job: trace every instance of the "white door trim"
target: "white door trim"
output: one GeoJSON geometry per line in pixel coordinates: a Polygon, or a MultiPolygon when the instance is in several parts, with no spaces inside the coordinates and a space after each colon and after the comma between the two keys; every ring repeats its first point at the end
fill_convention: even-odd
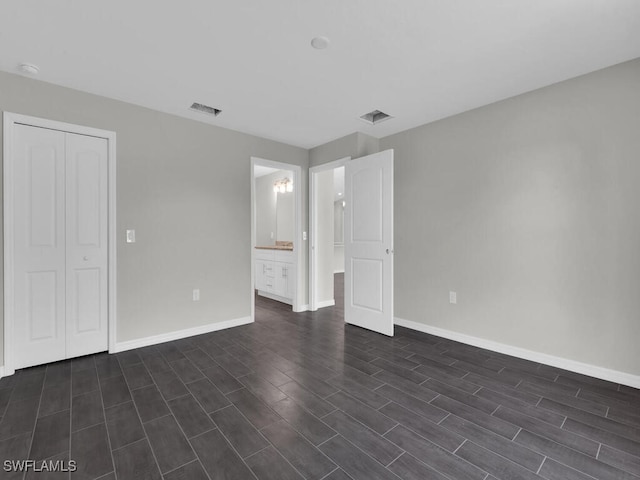
{"type": "Polygon", "coordinates": [[[317,299],[317,274],[318,270],[316,248],[318,231],[317,220],[317,174],[324,171],[341,167],[351,160],[350,156],[309,168],[309,228],[310,232],[309,255],[309,262],[310,266],[309,275],[309,310],[314,311],[325,306],[330,306],[334,304],[321,305],[317,299]]]}
{"type": "Polygon", "coordinates": [[[108,145],[108,277],[108,311],[109,353],[115,349],[116,341],[117,308],[116,297],[117,292],[116,271],[116,161],[116,136],[115,132],[61,122],[8,112],[3,112],[3,202],[4,224],[4,335],[4,375],[11,375],[15,372],[14,363],[13,340],[14,305],[13,276],[14,270],[13,257],[14,253],[13,236],[14,212],[13,197],[14,191],[12,182],[13,174],[10,159],[13,153],[12,139],[15,125],[19,124],[107,139],[108,145]]]}
{"type": "Polygon", "coordinates": [[[250,176],[251,194],[251,241],[250,245],[251,273],[250,293],[251,311],[251,322],[255,322],[255,256],[256,234],[255,190],[254,167],[257,165],[264,166],[281,170],[288,170],[293,172],[294,197],[295,212],[294,219],[294,251],[296,278],[296,286],[294,294],[292,308],[294,312],[301,312],[307,309],[303,302],[302,288],[303,282],[302,274],[303,258],[302,252],[306,241],[303,240],[302,227],[302,168],[297,165],[274,161],[252,156],[251,159],[250,176]]]}

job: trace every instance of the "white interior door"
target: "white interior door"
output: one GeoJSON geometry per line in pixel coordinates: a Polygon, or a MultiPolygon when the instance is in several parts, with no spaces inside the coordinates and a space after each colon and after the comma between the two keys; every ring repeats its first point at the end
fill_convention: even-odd
{"type": "Polygon", "coordinates": [[[14,367],[21,368],[105,350],[108,346],[108,240],[107,198],[108,148],[106,139],[68,133],[55,130],[17,124],[14,130],[11,170],[13,174],[13,276],[14,292],[12,301],[14,314],[14,367]]]}
{"type": "Polygon", "coordinates": [[[66,301],[67,309],[66,320],[66,358],[107,350],[108,346],[108,297],[108,239],[107,230],[108,146],[107,139],[66,133],[66,301]]]}
{"type": "Polygon", "coordinates": [[[387,150],[382,152],[359,158],[347,163],[345,167],[345,194],[346,200],[344,229],[345,243],[345,322],[393,337],[393,150],[387,150]]]}
{"type": "Polygon", "coordinates": [[[14,206],[14,308],[15,367],[19,368],[59,360],[65,358],[65,310],[65,233],[64,229],[65,207],[65,134],[58,131],[16,124],[13,140],[14,206]]]}

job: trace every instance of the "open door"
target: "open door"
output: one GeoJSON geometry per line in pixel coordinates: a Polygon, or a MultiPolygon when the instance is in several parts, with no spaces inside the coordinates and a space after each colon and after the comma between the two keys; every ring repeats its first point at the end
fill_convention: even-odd
{"type": "Polygon", "coordinates": [[[346,163],[345,170],[345,192],[346,202],[344,227],[345,245],[345,322],[393,337],[393,154],[393,150],[387,150],[382,152],[359,158],[346,163]]]}

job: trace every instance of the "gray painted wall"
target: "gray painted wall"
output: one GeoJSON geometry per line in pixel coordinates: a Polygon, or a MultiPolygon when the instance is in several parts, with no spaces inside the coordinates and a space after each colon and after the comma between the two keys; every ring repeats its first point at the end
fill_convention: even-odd
{"type": "Polygon", "coordinates": [[[348,156],[355,158],[379,152],[379,139],[360,132],[357,132],[319,146],[317,146],[309,150],[309,167],[313,167],[344,158],[348,156]]]}
{"type": "MultiPolygon", "coordinates": [[[[276,142],[161,113],[129,104],[5,73],[0,72],[0,110],[8,111],[110,130],[117,131],[118,326],[118,341],[125,341],[250,315],[250,157],[254,156],[303,166],[303,181],[308,175],[308,151],[276,142]],[[126,228],[136,228],[137,244],[126,244],[124,234],[126,228]],[[192,288],[201,288],[201,301],[191,302],[192,288]]],[[[303,211],[303,229],[307,229],[306,204],[303,211]]]]}
{"type": "Polygon", "coordinates": [[[317,197],[317,221],[318,231],[316,240],[317,266],[317,303],[333,301],[334,297],[334,190],[334,174],[333,170],[325,170],[316,174],[317,197]]]}
{"type": "Polygon", "coordinates": [[[640,60],[635,60],[382,139],[380,149],[395,149],[395,301],[397,317],[548,354],[640,375],[640,297],[638,290],[640,283],[640,160],[640,60]],[[448,291],[458,291],[458,305],[448,304],[448,291]]]}

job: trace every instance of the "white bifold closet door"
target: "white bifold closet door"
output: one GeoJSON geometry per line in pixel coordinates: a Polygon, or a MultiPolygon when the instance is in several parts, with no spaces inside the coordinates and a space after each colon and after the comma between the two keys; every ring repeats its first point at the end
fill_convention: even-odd
{"type": "Polygon", "coordinates": [[[23,125],[15,125],[12,165],[14,185],[13,209],[14,233],[14,355],[15,369],[108,350],[108,244],[107,217],[108,145],[106,139],[23,125]]]}

